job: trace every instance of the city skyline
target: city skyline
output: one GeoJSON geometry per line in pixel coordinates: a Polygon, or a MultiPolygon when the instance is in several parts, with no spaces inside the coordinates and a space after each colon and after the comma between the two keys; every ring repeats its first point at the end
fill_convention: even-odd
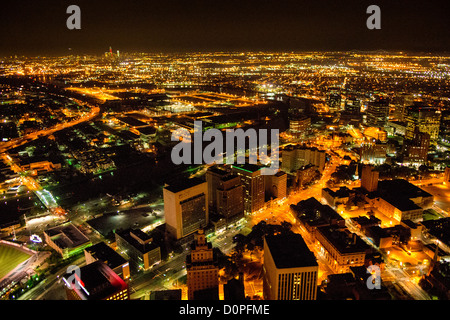
{"type": "MultiPolygon", "coordinates": [[[[277,300],[317,300],[316,309],[332,301],[450,300],[450,26],[448,1],[288,0],[168,1],[23,1],[1,5],[0,23],[0,300],[141,300],[154,310],[182,316],[279,315],[277,300]],[[154,300],[174,300],[168,309],[154,300]]],[[[293,302],[285,310],[302,306],[293,302]]]]}

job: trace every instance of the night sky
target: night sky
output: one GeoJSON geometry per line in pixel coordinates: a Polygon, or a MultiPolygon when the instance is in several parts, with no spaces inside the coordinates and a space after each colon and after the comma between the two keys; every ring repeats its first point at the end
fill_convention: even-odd
{"type": "Polygon", "coordinates": [[[82,0],[63,1],[59,0],[21,0],[0,3],[0,55],[19,54],[33,55],[76,54],[101,54],[112,46],[113,50],[156,52],[260,50],[265,51],[355,50],[394,50],[439,52],[450,51],[450,1],[425,0],[421,1],[371,0],[210,0],[145,0],[126,1],[82,0]],[[66,25],[66,7],[76,3],[81,9],[81,30],[67,30],[66,25]],[[366,8],[374,3],[381,8],[381,30],[367,30],[366,25],[366,8]]]}

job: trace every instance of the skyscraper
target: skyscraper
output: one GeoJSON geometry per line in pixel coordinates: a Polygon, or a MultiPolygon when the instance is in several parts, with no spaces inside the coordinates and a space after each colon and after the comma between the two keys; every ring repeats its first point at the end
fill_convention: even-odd
{"type": "Polygon", "coordinates": [[[340,88],[329,88],[329,89],[326,95],[326,103],[329,108],[330,112],[340,111],[341,101],[341,99],[340,88]]]}
{"type": "Polygon", "coordinates": [[[220,179],[230,174],[226,171],[217,166],[211,166],[206,172],[206,180],[208,188],[208,202],[209,208],[215,208],[216,206],[217,198],[216,191],[219,184],[220,179]]]}
{"type": "Polygon", "coordinates": [[[265,201],[265,183],[264,176],[261,175],[261,169],[258,165],[248,164],[241,165],[232,165],[232,171],[240,177],[244,192],[244,212],[248,214],[255,212],[263,208],[265,201]]]}
{"type": "Polygon", "coordinates": [[[186,260],[187,281],[188,293],[188,300],[201,299],[201,300],[208,299],[218,300],[218,288],[219,284],[218,275],[219,267],[218,269],[217,258],[214,253],[211,244],[206,241],[206,236],[201,228],[195,235],[194,240],[191,246],[191,251],[186,260]]]}
{"type": "Polygon", "coordinates": [[[359,114],[361,111],[361,101],[355,97],[351,96],[346,99],[344,107],[345,112],[351,113],[354,114],[359,114]]]}
{"type": "Polygon", "coordinates": [[[368,103],[368,107],[366,111],[367,117],[367,125],[377,127],[384,127],[387,121],[389,114],[389,99],[379,96],[373,100],[368,103]]]}
{"type": "Polygon", "coordinates": [[[230,174],[219,179],[218,185],[215,191],[216,195],[216,212],[224,217],[228,223],[238,220],[244,216],[244,192],[242,183],[239,176],[234,174],[230,174]]]}
{"type": "Polygon", "coordinates": [[[181,179],[164,187],[163,192],[166,227],[168,232],[178,239],[182,238],[195,232],[208,224],[209,219],[208,212],[208,202],[207,183],[196,177],[191,179],[181,179]]]}
{"type": "Polygon", "coordinates": [[[430,134],[430,144],[437,144],[439,133],[441,114],[440,110],[438,108],[417,103],[413,105],[406,108],[406,114],[405,119],[407,124],[406,128],[405,139],[414,139],[415,129],[418,128],[419,132],[424,132],[430,134]]]}
{"type": "Polygon", "coordinates": [[[413,139],[405,139],[403,146],[404,162],[415,163],[427,163],[428,154],[430,143],[430,135],[425,132],[419,132],[418,126],[416,127],[413,139]]]}
{"type": "Polygon", "coordinates": [[[314,255],[308,248],[301,235],[293,233],[292,234],[272,235],[264,237],[263,287],[264,300],[315,300],[317,295],[317,284],[318,264],[314,255]]]}

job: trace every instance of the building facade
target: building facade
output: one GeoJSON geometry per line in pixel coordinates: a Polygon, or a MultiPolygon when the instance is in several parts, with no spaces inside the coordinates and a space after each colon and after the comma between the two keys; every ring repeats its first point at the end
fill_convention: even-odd
{"type": "Polygon", "coordinates": [[[198,230],[194,237],[194,241],[192,244],[190,253],[186,259],[187,282],[188,292],[188,300],[203,299],[209,295],[209,299],[218,299],[219,276],[218,275],[219,270],[216,258],[212,248],[211,244],[206,241],[206,237],[203,230],[198,230]]]}
{"type": "Polygon", "coordinates": [[[209,220],[208,212],[208,190],[207,183],[197,178],[190,179],[181,179],[174,183],[165,186],[163,192],[165,216],[166,227],[168,232],[177,239],[182,238],[195,232],[208,224],[209,220]]]}
{"type": "Polygon", "coordinates": [[[264,300],[315,300],[317,296],[318,266],[315,256],[308,248],[300,234],[291,234],[289,235],[273,235],[264,237],[263,288],[264,300]]]}

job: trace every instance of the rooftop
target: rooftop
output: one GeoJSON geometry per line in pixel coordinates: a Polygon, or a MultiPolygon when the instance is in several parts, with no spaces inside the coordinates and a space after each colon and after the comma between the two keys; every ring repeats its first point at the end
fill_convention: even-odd
{"type": "Polygon", "coordinates": [[[45,231],[59,247],[63,249],[66,248],[74,248],[89,242],[90,241],[88,237],[84,235],[81,231],[72,224],[68,223],[63,225],[52,228],[45,231]]]}
{"type": "Polygon", "coordinates": [[[164,189],[165,189],[173,193],[176,193],[196,186],[205,183],[207,183],[201,179],[197,178],[189,178],[191,179],[185,178],[181,178],[165,186],[164,189]]]}
{"type": "Polygon", "coordinates": [[[103,262],[113,269],[126,263],[127,261],[119,254],[110,247],[104,242],[100,242],[90,247],[85,249],[89,253],[98,260],[103,262]]]}
{"type": "Polygon", "coordinates": [[[265,237],[265,240],[275,263],[276,267],[280,269],[285,268],[307,267],[314,266],[318,266],[315,256],[309,249],[306,244],[301,235],[293,233],[286,235],[270,235],[265,237]]]}
{"type": "MultiPolygon", "coordinates": [[[[109,267],[101,261],[97,261],[80,268],[79,276],[81,281],[77,281],[81,288],[77,289],[74,289],[82,300],[100,300],[108,297],[115,293],[123,290],[127,288],[127,284],[109,267]]],[[[66,279],[72,275],[71,274],[67,274],[64,276],[66,279]]]]}

